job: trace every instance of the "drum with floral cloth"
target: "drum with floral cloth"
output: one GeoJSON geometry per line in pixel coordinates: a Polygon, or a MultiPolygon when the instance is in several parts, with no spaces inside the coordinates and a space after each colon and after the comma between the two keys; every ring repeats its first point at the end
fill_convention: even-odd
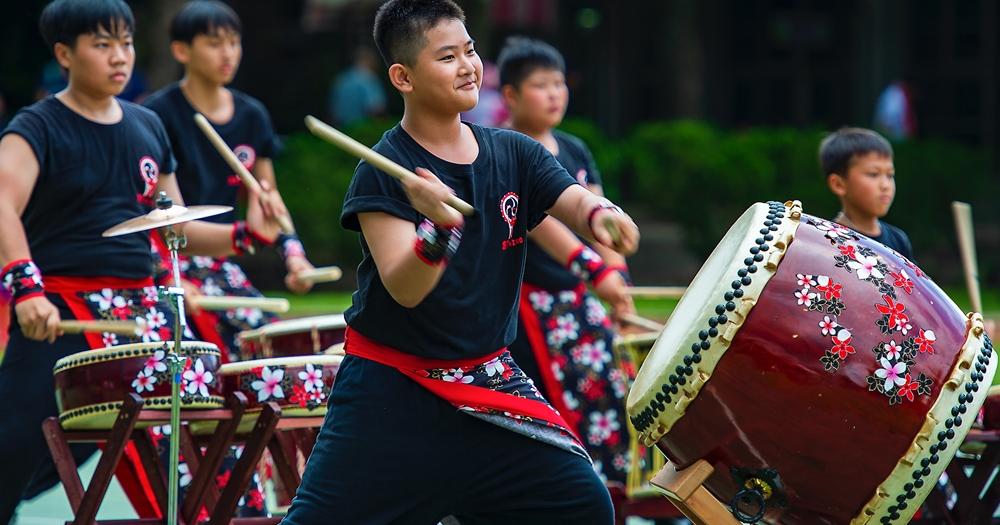
{"type": "MultiPolygon", "coordinates": [[[[256,360],[224,364],[218,369],[225,393],[236,391],[242,392],[248,399],[247,409],[240,426],[240,433],[251,429],[265,402],[276,402],[281,409],[281,418],[310,417],[321,417],[326,414],[328,398],[343,357],[339,355],[307,355],[256,360]]],[[[206,430],[206,425],[198,423],[192,427],[198,432],[206,430]]]]}
{"type": "Polygon", "coordinates": [[[715,469],[703,486],[743,521],[790,524],[907,523],[952,458],[983,404],[998,361],[978,313],[965,315],[922,270],[894,251],[838,224],[804,214],[797,202],[755,204],[736,221],[695,277],[640,370],[628,400],[628,411],[644,445],[658,447],[679,470],[703,459],[715,469]]]}
{"type": "Polygon", "coordinates": [[[260,359],[264,358],[318,354],[332,348],[342,348],[345,338],[346,323],[342,314],[336,314],[295,319],[276,322],[254,330],[245,331],[239,334],[241,353],[246,359],[260,359]]]}
{"type": "MultiPolygon", "coordinates": [[[[163,410],[169,410],[171,390],[165,343],[138,343],[85,351],[70,355],[57,361],[54,370],[56,394],[60,422],[64,428],[74,430],[111,428],[128,393],[136,393],[145,400],[144,408],[163,410]]],[[[181,344],[181,354],[186,360],[182,374],[181,399],[183,409],[204,409],[221,408],[224,403],[221,381],[218,375],[221,355],[218,348],[208,343],[193,341],[186,341],[181,344]]]]}

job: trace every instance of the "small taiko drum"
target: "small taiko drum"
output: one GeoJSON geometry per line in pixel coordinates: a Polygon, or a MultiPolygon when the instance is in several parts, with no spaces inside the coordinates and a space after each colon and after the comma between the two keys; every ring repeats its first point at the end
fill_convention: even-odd
{"type": "Polygon", "coordinates": [[[225,393],[236,391],[242,392],[248,399],[247,409],[240,425],[240,432],[249,430],[253,425],[265,402],[276,402],[280,408],[282,418],[322,417],[326,414],[328,398],[344,355],[307,355],[265,359],[223,364],[219,371],[225,393]]]}
{"type": "MultiPolygon", "coordinates": [[[[129,344],[76,353],[58,360],[54,367],[55,390],[60,422],[65,429],[111,429],[127,394],[135,393],[144,399],[144,408],[170,410],[171,384],[165,342],[129,344]]],[[[224,404],[221,382],[217,374],[221,359],[220,351],[215,345],[203,342],[190,341],[181,343],[180,355],[186,358],[181,385],[181,406],[184,410],[221,408],[224,404]]]]}
{"type": "Polygon", "coordinates": [[[741,521],[792,524],[907,524],[959,447],[984,402],[998,361],[979,314],[965,315],[925,273],[898,253],[839,225],[804,214],[797,202],[754,204],[729,230],[692,282],[642,366],[628,398],[628,413],[644,444],[658,447],[678,470],[703,460],[714,469],[703,486],[741,521]]]}
{"type": "Polygon", "coordinates": [[[245,360],[313,354],[319,354],[331,349],[342,348],[345,339],[346,325],[343,315],[336,314],[285,320],[269,324],[257,329],[245,331],[239,334],[241,352],[245,360]]]}

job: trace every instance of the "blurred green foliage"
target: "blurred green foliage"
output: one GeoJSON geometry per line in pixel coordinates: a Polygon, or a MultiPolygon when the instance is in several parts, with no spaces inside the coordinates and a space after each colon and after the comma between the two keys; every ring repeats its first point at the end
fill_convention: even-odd
{"type": "MultiPolygon", "coordinates": [[[[608,196],[644,213],[644,217],[678,223],[686,233],[686,243],[698,258],[707,255],[727,228],[753,201],[800,199],[808,213],[831,218],[840,206],[828,189],[817,162],[817,148],[823,133],[818,129],[762,128],[723,130],[701,121],[669,121],[640,124],[620,140],[607,138],[593,122],[574,118],[565,122],[562,129],[581,138],[591,149],[600,168],[608,196]]],[[[944,141],[916,140],[895,145],[897,198],[886,220],[909,232],[919,262],[929,273],[959,279],[960,272],[949,202],[953,200],[972,202],[979,233],[998,230],[998,209],[992,201],[999,187],[986,150],[944,141]]],[[[336,262],[346,268],[359,262],[358,236],[339,227],[339,212],[357,160],[306,133],[289,136],[277,167],[286,201],[312,257],[321,263],[336,262]]],[[[986,283],[1000,281],[1000,249],[981,242],[979,250],[980,276],[986,283]]],[[[344,131],[371,146],[396,122],[384,120],[366,123],[344,131]]]]}

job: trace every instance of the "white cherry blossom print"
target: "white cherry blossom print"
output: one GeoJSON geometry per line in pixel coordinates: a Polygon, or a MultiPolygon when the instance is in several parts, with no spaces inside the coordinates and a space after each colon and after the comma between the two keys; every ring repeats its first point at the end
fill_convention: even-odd
{"type": "Polygon", "coordinates": [[[167,366],[165,362],[165,350],[156,350],[149,356],[147,358],[145,362],[143,371],[148,375],[158,372],[163,372],[167,371],[167,366]]]}
{"type": "Polygon", "coordinates": [[[554,302],[554,298],[550,293],[543,291],[531,291],[528,295],[533,308],[537,311],[548,313],[551,309],[554,302]]]}
{"type": "Polygon", "coordinates": [[[894,387],[906,383],[906,363],[901,361],[894,364],[889,362],[887,358],[884,357],[880,359],[881,367],[874,372],[876,377],[884,380],[883,389],[890,392],[894,387]]]}
{"type": "Polygon", "coordinates": [[[109,288],[102,289],[100,294],[95,293],[89,294],[88,300],[97,305],[99,310],[105,311],[106,310],[110,310],[112,306],[112,302],[114,298],[114,292],[109,288]]]}
{"type": "Polygon", "coordinates": [[[797,304],[807,307],[809,307],[816,298],[816,294],[809,292],[809,288],[804,288],[794,293],[797,300],[797,304]]]}
{"type": "Polygon", "coordinates": [[[461,368],[455,368],[447,371],[442,374],[442,380],[448,382],[466,384],[473,383],[474,377],[470,375],[466,375],[461,368]]]}
{"type": "Polygon", "coordinates": [[[883,279],[884,275],[877,267],[879,261],[876,256],[866,256],[858,254],[855,260],[849,261],[847,264],[850,269],[854,270],[856,275],[859,280],[865,280],[870,277],[874,277],[878,279],[883,279]]]}
{"type": "Polygon", "coordinates": [[[261,379],[253,381],[250,386],[257,392],[259,403],[271,398],[280,399],[285,398],[281,383],[284,377],[284,370],[279,368],[274,369],[264,366],[261,370],[261,379]]]}
{"type": "Polygon", "coordinates": [[[132,382],[132,386],[136,391],[137,393],[141,393],[145,391],[150,392],[152,391],[156,382],[156,377],[143,372],[145,371],[140,371],[132,382]]]}
{"type": "Polygon", "coordinates": [[[313,392],[321,391],[323,387],[322,368],[316,368],[312,363],[308,363],[303,371],[299,371],[298,375],[299,379],[303,381],[303,386],[306,392],[312,393],[313,392]]]}
{"type": "Polygon", "coordinates": [[[887,358],[894,361],[899,359],[903,348],[894,340],[890,340],[889,342],[883,344],[883,349],[885,352],[886,359],[887,358]]]}
{"type": "Polygon", "coordinates": [[[193,367],[185,371],[182,376],[186,383],[186,393],[193,395],[199,395],[203,397],[208,397],[208,392],[207,385],[212,383],[214,378],[212,372],[205,369],[202,359],[196,359],[193,367]]]}
{"type": "Polygon", "coordinates": [[[820,329],[823,336],[834,336],[841,327],[835,320],[831,320],[829,316],[824,316],[823,320],[818,323],[820,329]]]}

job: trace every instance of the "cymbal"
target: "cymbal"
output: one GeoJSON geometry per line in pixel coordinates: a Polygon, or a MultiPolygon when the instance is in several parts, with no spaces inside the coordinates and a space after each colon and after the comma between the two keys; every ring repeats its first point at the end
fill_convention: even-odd
{"type": "Polygon", "coordinates": [[[178,205],[172,205],[168,207],[155,209],[144,215],[130,219],[112,227],[102,233],[103,238],[139,232],[226,213],[234,209],[230,206],[208,205],[200,205],[187,207],[178,205]]]}

